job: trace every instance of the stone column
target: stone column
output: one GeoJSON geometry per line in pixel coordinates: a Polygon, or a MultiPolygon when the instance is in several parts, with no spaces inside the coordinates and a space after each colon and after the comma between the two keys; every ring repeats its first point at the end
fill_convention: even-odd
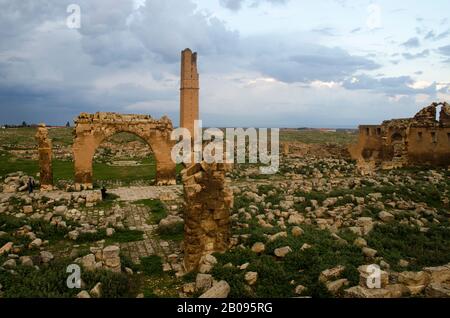
{"type": "Polygon", "coordinates": [[[180,127],[187,128],[190,132],[193,139],[194,137],[194,121],[199,119],[199,75],[197,71],[197,53],[192,53],[191,49],[186,49],[182,51],[181,66],[181,76],[180,99],[180,127]]]}
{"type": "Polygon", "coordinates": [[[51,140],[48,135],[48,131],[45,124],[40,124],[37,130],[36,137],[35,135],[38,145],[39,160],[40,172],[40,185],[41,191],[51,191],[53,188],[53,182],[52,159],[52,144],[51,140]]]}
{"type": "Polygon", "coordinates": [[[182,171],[182,178],[184,187],[185,209],[184,207],[185,229],[184,248],[185,252],[184,263],[185,268],[188,272],[196,269],[199,265],[202,258],[203,257],[214,252],[223,252],[227,250],[229,246],[230,232],[230,210],[233,204],[233,194],[231,189],[227,185],[225,178],[225,173],[231,169],[231,165],[227,164],[208,164],[204,162],[192,165],[182,171]]]}

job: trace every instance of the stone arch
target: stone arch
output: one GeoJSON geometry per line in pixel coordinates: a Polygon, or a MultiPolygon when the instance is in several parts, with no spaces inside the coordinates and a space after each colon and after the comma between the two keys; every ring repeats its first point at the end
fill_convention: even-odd
{"type": "Polygon", "coordinates": [[[169,140],[173,127],[171,121],[165,116],[158,120],[146,115],[125,115],[113,113],[103,113],[89,114],[83,113],[75,120],[74,141],[73,148],[75,175],[75,183],[77,189],[88,188],[92,188],[93,170],[92,166],[94,153],[103,141],[118,133],[125,132],[133,134],[139,137],[147,143],[151,148],[154,154],[156,162],[156,179],[157,185],[167,185],[176,183],[176,165],[171,159],[171,151],[174,141],[169,140]]]}

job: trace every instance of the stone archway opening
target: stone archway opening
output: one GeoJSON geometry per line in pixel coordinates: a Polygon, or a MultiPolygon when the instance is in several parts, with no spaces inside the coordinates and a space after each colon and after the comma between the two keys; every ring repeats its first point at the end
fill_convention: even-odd
{"type": "Polygon", "coordinates": [[[176,183],[176,166],[171,157],[171,150],[174,143],[170,138],[173,127],[170,119],[165,116],[158,120],[154,119],[150,116],[146,115],[127,115],[112,113],[101,113],[91,114],[83,113],[75,120],[74,141],[73,147],[75,178],[75,186],[77,190],[86,189],[91,189],[93,186],[93,163],[94,155],[98,147],[106,140],[117,134],[122,132],[134,134],[144,140],[152,149],[155,157],[156,165],[156,185],[168,185],[176,183]]]}
{"type": "Polygon", "coordinates": [[[119,132],[114,135],[104,140],[97,148],[93,157],[93,183],[94,187],[104,187],[109,188],[118,186],[153,185],[156,179],[156,159],[153,151],[150,145],[138,135],[127,132],[119,132]]]}

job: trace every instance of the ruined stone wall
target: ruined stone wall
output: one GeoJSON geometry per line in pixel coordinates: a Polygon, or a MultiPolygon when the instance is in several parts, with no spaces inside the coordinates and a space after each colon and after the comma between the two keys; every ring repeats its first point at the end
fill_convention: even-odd
{"type": "Polygon", "coordinates": [[[357,160],[360,166],[364,166],[370,161],[376,165],[385,168],[391,168],[412,165],[425,165],[446,166],[450,165],[450,105],[446,103],[434,103],[419,111],[413,118],[384,121],[381,126],[360,126],[358,143],[348,147],[353,159],[357,160]],[[436,118],[438,106],[442,106],[439,121],[436,118]]]}
{"type": "Polygon", "coordinates": [[[36,137],[35,135],[38,145],[39,162],[40,170],[40,185],[41,191],[49,191],[53,189],[53,181],[52,158],[52,142],[48,135],[48,131],[45,124],[40,124],[37,130],[36,137]]]}
{"type": "Polygon", "coordinates": [[[90,114],[82,113],[75,121],[76,124],[74,132],[75,136],[73,147],[75,170],[75,182],[78,189],[87,188],[92,188],[92,165],[94,153],[99,145],[105,140],[117,133],[124,132],[135,134],[144,140],[151,148],[155,156],[156,162],[156,180],[158,185],[176,184],[176,167],[171,158],[171,150],[174,142],[170,140],[170,135],[173,129],[171,121],[165,116],[158,120],[152,118],[146,115],[125,115],[113,113],[102,113],[90,114]]]}
{"type": "Polygon", "coordinates": [[[382,151],[383,143],[381,132],[381,125],[363,125],[359,127],[358,143],[349,147],[349,151],[353,159],[358,160],[378,160],[379,156],[382,151]]]}
{"type": "Polygon", "coordinates": [[[409,129],[408,142],[408,157],[411,164],[431,165],[446,166],[450,166],[450,127],[429,128],[417,127],[413,127],[409,129]],[[422,137],[418,137],[420,133],[422,137]]]}
{"type": "Polygon", "coordinates": [[[192,137],[194,137],[194,121],[199,119],[199,75],[197,71],[197,53],[192,53],[191,49],[186,49],[182,51],[181,66],[181,76],[180,99],[180,127],[189,129],[192,137]]]}
{"type": "Polygon", "coordinates": [[[184,187],[185,209],[184,207],[185,229],[184,247],[185,253],[184,261],[186,270],[190,271],[197,268],[205,256],[214,252],[223,252],[227,250],[229,246],[230,232],[230,210],[233,204],[233,194],[225,179],[225,173],[231,169],[231,165],[227,164],[208,164],[204,162],[200,164],[194,164],[182,171],[182,178],[184,187]]]}

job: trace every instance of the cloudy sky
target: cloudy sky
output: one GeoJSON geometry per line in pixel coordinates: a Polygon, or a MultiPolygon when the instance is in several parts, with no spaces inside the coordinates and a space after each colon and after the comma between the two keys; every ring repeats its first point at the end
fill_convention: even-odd
{"type": "Polygon", "coordinates": [[[410,117],[420,108],[433,101],[450,99],[450,0],[424,0],[319,0],[38,0],[0,0],[0,123],[43,122],[50,124],[63,124],[81,112],[109,111],[150,114],[157,118],[166,113],[178,126],[179,86],[179,63],[181,50],[188,47],[198,52],[201,84],[201,115],[205,126],[310,127],[354,127],[361,123],[376,123],[392,117],[410,117]],[[69,4],[77,4],[81,9],[81,28],[68,28],[69,4]]]}

